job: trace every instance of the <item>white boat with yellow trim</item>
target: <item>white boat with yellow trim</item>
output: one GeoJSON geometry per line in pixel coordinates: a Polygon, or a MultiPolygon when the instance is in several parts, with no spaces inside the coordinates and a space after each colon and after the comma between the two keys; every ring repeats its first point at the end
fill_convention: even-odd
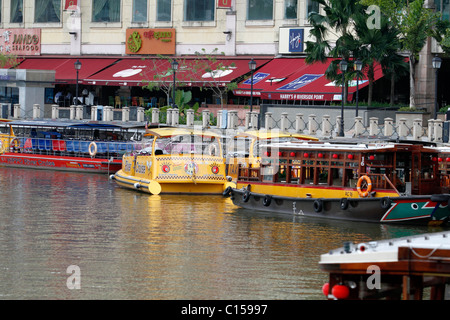
{"type": "Polygon", "coordinates": [[[227,179],[225,161],[223,154],[220,134],[209,130],[204,130],[184,128],[158,128],[145,131],[142,148],[139,152],[124,155],[122,163],[122,169],[110,177],[120,186],[153,194],[165,193],[178,194],[222,194],[227,187],[235,185],[227,179]]]}

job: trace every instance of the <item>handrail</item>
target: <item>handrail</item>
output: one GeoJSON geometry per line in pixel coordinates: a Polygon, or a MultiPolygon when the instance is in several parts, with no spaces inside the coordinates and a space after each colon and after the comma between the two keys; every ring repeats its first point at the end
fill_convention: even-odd
{"type": "Polygon", "coordinates": [[[11,137],[11,141],[16,138],[19,142],[18,146],[10,146],[10,152],[29,154],[31,153],[46,154],[50,154],[63,156],[84,157],[90,157],[89,152],[89,147],[90,143],[95,142],[97,146],[97,157],[103,157],[108,158],[121,159],[125,153],[136,152],[140,150],[141,144],[136,142],[124,141],[109,141],[89,140],[67,139],[36,138],[32,137],[11,137]]]}

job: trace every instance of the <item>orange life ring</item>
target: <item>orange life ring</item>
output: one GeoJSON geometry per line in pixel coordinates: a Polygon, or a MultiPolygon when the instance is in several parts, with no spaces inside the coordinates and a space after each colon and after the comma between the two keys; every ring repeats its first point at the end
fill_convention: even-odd
{"type": "Polygon", "coordinates": [[[358,194],[362,197],[367,197],[372,189],[372,183],[370,178],[366,175],[359,177],[357,184],[357,190],[358,194]],[[364,180],[367,184],[367,190],[363,191],[362,189],[361,191],[361,186],[364,180]]]}

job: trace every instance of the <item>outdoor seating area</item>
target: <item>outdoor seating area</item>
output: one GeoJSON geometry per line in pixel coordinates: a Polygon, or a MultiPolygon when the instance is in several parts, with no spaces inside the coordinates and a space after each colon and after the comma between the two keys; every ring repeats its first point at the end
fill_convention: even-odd
{"type": "Polygon", "coordinates": [[[128,107],[133,106],[142,107],[146,109],[163,106],[165,105],[165,98],[148,97],[150,98],[139,96],[133,96],[129,97],[121,96],[108,96],[108,105],[113,106],[115,109],[119,109],[123,107],[128,107]]]}

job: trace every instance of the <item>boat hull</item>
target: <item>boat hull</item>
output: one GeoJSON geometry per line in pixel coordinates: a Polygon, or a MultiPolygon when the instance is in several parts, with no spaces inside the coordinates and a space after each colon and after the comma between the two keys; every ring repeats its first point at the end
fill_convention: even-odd
{"type": "Polygon", "coordinates": [[[93,173],[108,173],[115,172],[121,168],[122,163],[122,159],[115,159],[111,161],[103,158],[79,157],[71,157],[65,156],[49,155],[18,153],[14,153],[4,153],[0,155],[0,166],[40,169],[78,172],[93,173]]]}
{"type": "Polygon", "coordinates": [[[450,210],[447,203],[438,203],[431,201],[431,196],[408,196],[375,198],[306,198],[275,196],[266,196],[265,194],[248,192],[246,189],[232,189],[228,192],[234,204],[245,209],[313,217],[365,222],[392,223],[423,224],[441,224],[446,223],[450,216],[450,210]]]}
{"type": "MultiPolygon", "coordinates": [[[[228,184],[223,181],[195,181],[189,182],[185,180],[179,182],[175,181],[167,181],[156,179],[158,180],[153,180],[153,183],[157,182],[160,186],[160,193],[165,194],[213,194],[217,195],[223,193],[228,184]]],[[[139,191],[152,194],[151,189],[149,186],[152,182],[151,180],[130,175],[121,170],[120,170],[111,176],[119,186],[137,191],[139,191]]]]}

